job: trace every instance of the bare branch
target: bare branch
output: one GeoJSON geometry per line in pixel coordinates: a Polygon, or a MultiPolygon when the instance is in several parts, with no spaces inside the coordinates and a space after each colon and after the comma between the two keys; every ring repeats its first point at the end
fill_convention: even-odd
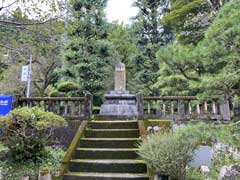
{"type": "Polygon", "coordinates": [[[18,0],[15,1],[12,3],[6,6],[4,6],[0,7],[0,11],[4,9],[8,8],[18,2],[16,1],[18,0]]]}
{"type": "Polygon", "coordinates": [[[45,24],[49,22],[54,21],[60,18],[58,17],[54,18],[52,18],[45,21],[40,22],[28,23],[22,23],[16,22],[5,20],[0,20],[0,23],[3,24],[7,24],[19,26],[27,26],[36,25],[45,24]]]}

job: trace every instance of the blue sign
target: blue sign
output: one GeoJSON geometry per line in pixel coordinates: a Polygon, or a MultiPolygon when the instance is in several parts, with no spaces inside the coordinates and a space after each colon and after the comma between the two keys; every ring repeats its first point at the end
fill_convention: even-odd
{"type": "Polygon", "coordinates": [[[11,96],[0,96],[0,116],[4,116],[10,113],[12,106],[13,97],[11,96]]]}

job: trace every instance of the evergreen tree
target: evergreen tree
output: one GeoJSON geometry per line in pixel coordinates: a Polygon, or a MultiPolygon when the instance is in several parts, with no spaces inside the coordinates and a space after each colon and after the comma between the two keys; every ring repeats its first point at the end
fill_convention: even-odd
{"type": "Polygon", "coordinates": [[[240,0],[232,0],[223,6],[204,35],[204,39],[195,46],[184,46],[176,42],[176,43],[163,49],[158,52],[158,58],[161,64],[165,68],[160,70],[160,75],[158,81],[155,86],[168,94],[169,93],[173,93],[177,95],[181,94],[196,95],[203,99],[227,99],[231,101],[235,96],[240,96],[240,77],[239,73],[240,65],[240,21],[240,10],[239,12],[240,4],[240,0]],[[185,88],[179,88],[175,83],[181,81],[181,85],[185,88]],[[174,81],[171,80],[177,77],[179,78],[174,81]]]}
{"type": "Polygon", "coordinates": [[[192,1],[186,0],[170,0],[171,4],[171,9],[170,13],[163,17],[162,22],[164,25],[169,27],[175,34],[179,42],[183,44],[192,44],[196,45],[198,42],[204,38],[204,34],[208,28],[211,24],[213,19],[214,19],[216,14],[220,8],[221,7],[222,7],[224,3],[228,1],[229,0],[190,0],[192,1]]]}
{"type": "Polygon", "coordinates": [[[113,46],[113,50],[114,58],[115,61],[120,61],[124,63],[125,63],[126,67],[127,77],[127,89],[131,91],[136,91],[135,86],[135,70],[134,72],[135,67],[133,63],[132,64],[132,60],[135,55],[137,51],[136,45],[134,44],[133,39],[131,35],[130,28],[128,25],[121,24],[113,24],[113,28],[109,36],[109,40],[113,46]]]}
{"type": "Polygon", "coordinates": [[[137,84],[141,84],[136,86],[137,89],[143,89],[145,94],[155,95],[159,93],[158,90],[154,89],[152,86],[157,80],[159,67],[159,63],[155,55],[158,49],[162,46],[172,41],[173,37],[172,33],[170,32],[168,28],[164,27],[160,22],[161,18],[169,12],[169,8],[170,6],[168,0],[136,0],[135,5],[139,10],[139,14],[135,17],[133,27],[134,31],[134,35],[136,38],[136,42],[139,48],[134,59],[133,64],[137,67],[135,68],[136,80],[137,84]]]}
{"type": "Polygon", "coordinates": [[[72,10],[72,21],[68,30],[68,37],[69,43],[65,51],[64,56],[65,54],[64,68],[65,80],[76,82],[80,85],[80,89],[81,93],[88,91],[93,94],[97,97],[100,98],[103,93],[105,92],[107,85],[108,72],[110,60],[110,47],[109,42],[105,40],[108,35],[108,25],[105,19],[104,9],[106,5],[106,0],[72,0],[70,3],[72,10]]]}

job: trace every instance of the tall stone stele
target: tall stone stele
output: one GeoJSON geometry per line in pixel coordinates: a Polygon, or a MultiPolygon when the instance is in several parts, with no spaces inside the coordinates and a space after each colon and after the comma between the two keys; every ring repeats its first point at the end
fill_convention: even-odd
{"type": "Polygon", "coordinates": [[[104,104],[102,104],[100,111],[100,115],[105,115],[123,117],[136,117],[138,114],[136,94],[132,94],[128,91],[126,89],[126,71],[125,64],[124,64],[120,62],[115,65],[114,85],[114,90],[109,93],[110,94],[105,94],[105,99],[104,104]]]}
{"type": "Polygon", "coordinates": [[[118,63],[115,67],[115,83],[114,90],[117,91],[126,91],[126,71],[125,64],[124,64],[120,62],[121,63],[118,63]]]}

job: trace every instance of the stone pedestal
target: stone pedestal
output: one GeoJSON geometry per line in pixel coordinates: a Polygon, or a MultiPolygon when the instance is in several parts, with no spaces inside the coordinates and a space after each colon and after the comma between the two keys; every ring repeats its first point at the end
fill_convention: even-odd
{"type": "Polygon", "coordinates": [[[115,66],[115,84],[114,91],[112,91],[108,94],[105,95],[105,98],[104,103],[101,107],[100,111],[100,115],[107,116],[111,116],[116,118],[114,119],[126,119],[135,117],[139,117],[139,107],[141,103],[139,96],[136,96],[136,94],[132,94],[128,91],[126,89],[126,69],[124,64],[120,62],[115,66]]]}
{"type": "Polygon", "coordinates": [[[105,95],[105,99],[104,103],[101,107],[100,111],[100,115],[114,116],[130,118],[133,117],[137,117],[138,115],[137,99],[135,94],[132,94],[127,91],[111,91],[110,93],[105,95]]]}

